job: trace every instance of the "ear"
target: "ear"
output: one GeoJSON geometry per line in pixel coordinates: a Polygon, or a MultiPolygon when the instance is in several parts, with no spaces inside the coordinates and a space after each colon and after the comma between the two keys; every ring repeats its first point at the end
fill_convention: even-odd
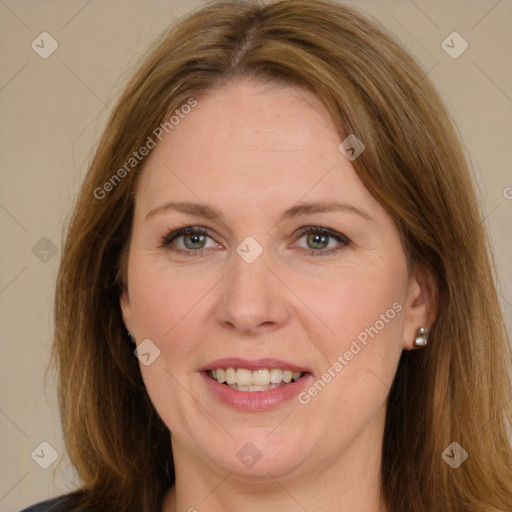
{"type": "Polygon", "coordinates": [[[417,264],[412,274],[409,279],[408,294],[405,311],[404,331],[403,346],[405,350],[411,350],[416,349],[414,342],[417,331],[420,327],[425,327],[430,330],[437,316],[438,306],[438,285],[436,277],[432,270],[422,265],[417,264]]]}
{"type": "Polygon", "coordinates": [[[124,325],[128,332],[133,334],[133,315],[129,297],[128,286],[128,263],[131,234],[129,239],[124,246],[121,253],[119,267],[117,277],[117,282],[121,290],[120,299],[120,306],[124,325]]]}
{"type": "Polygon", "coordinates": [[[120,298],[120,304],[123,321],[125,326],[128,331],[133,333],[132,326],[132,310],[129,298],[127,286],[123,286],[122,291],[120,298]]]}

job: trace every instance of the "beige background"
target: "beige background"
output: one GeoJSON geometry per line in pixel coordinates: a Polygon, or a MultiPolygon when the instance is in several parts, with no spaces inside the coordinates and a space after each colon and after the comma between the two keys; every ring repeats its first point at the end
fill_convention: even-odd
{"type": "MultiPolygon", "coordinates": [[[[73,201],[111,107],[128,76],[151,42],[176,17],[201,4],[200,0],[188,2],[175,0],[37,1],[0,0],[1,67],[0,72],[1,146],[0,222],[1,226],[0,309],[2,330],[0,368],[1,389],[0,402],[0,512],[18,511],[22,506],[68,491],[73,485],[73,475],[63,457],[63,438],[59,427],[52,373],[44,380],[49,358],[52,330],[52,298],[60,251],[61,235],[73,201]],[[30,45],[43,30],[50,33],[60,46],[49,58],[43,60],[30,45]],[[41,442],[47,442],[58,452],[58,460],[45,471],[30,456],[41,442]],[[52,245],[60,250],[52,256],[52,245]]],[[[512,332],[512,140],[512,71],[510,62],[512,5],[511,0],[394,0],[390,1],[360,0],[353,2],[382,22],[419,59],[447,102],[468,149],[482,203],[482,220],[489,227],[500,277],[500,293],[509,331],[512,332]],[[458,59],[452,59],[440,45],[453,30],[459,32],[470,46],[458,59]]]]}

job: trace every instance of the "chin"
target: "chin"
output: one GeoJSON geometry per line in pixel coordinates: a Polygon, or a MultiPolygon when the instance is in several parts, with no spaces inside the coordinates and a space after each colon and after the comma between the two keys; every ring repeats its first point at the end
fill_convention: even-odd
{"type": "Polygon", "coordinates": [[[280,436],[275,433],[270,433],[267,429],[261,432],[249,433],[230,439],[227,446],[219,445],[220,449],[210,457],[214,464],[226,471],[232,472],[234,477],[244,480],[249,479],[253,484],[255,478],[266,482],[271,477],[280,478],[295,475],[302,469],[309,458],[307,454],[309,448],[299,437],[294,440],[280,436]]]}

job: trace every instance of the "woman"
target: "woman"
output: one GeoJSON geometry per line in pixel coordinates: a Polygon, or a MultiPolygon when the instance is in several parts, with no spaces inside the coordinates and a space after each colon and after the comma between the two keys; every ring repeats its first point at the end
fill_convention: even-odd
{"type": "Polygon", "coordinates": [[[446,111],[420,67],[381,29],[353,9],[325,1],[287,0],[260,5],[250,2],[214,3],[181,22],[153,50],[125,90],[107,126],[82,189],[68,233],[57,285],[55,354],[60,376],[61,411],[68,454],[84,485],[78,492],[28,510],[137,511],[321,510],[398,512],[501,511],[512,510],[512,460],[507,428],[510,418],[510,350],[495,289],[485,236],[467,166],[446,111]]]}

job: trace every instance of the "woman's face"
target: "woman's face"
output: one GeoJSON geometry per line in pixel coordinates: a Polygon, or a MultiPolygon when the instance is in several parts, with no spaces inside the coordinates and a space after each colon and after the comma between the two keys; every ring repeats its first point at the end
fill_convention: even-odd
{"type": "Polygon", "coordinates": [[[310,475],[347,460],[354,464],[378,463],[384,423],[385,405],[402,349],[411,347],[415,331],[425,320],[421,281],[408,275],[405,255],[394,222],[358,179],[350,160],[339,151],[340,139],[325,107],[313,94],[288,86],[263,86],[242,79],[197,98],[197,104],[152,151],[144,167],[137,194],[128,265],[127,289],[121,298],[124,321],[137,340],[143,378],[155,408],[171,431],[176,466],[185,462],[244,476],[310,475]]]}

